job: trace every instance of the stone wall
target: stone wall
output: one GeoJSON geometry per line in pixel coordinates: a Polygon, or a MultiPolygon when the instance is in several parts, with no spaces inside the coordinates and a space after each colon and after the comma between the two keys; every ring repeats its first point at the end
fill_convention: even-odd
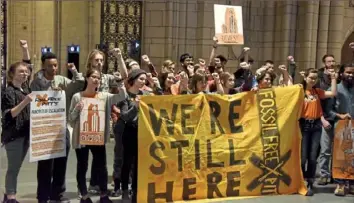
{"type": "MultiPolygon", "coordinates": [[[[142,45],[142,54],[148,54],[158,68],[165,59],[178,61],[180,55],[187,52],[192,54],[196,58],[208,59],[212,48],[212,38],[215,34],[213,4],[227,4],[243,6],[243,16],[245,40],[245,46],[251,47],[251,57],[256,60],[254,68],[259,67],[264,60],[271,59],[275,61],[276,65],[286,63],[286,55],[294,55],[300,69],[312,67],[321,67],[321,57],[327,53],[332,53],[339,62],[341,58],[343,45],[354,29],[354,8],[349,6],[349,1],[287,1],[205,0],[201,1],[193,0],[184,1],[170,0],[151,0],[143,2],[142,45]]],[[[100,1],[9,1],[8,24],[8,53],[9,63],[19,60],[22,56],[18,41],[20,39],[28,39],[31,53],[37,56],[35,62],[39,67],[40,47],[45,45],[52,46],[54,52],[59,55],[61,68],[67,61],[66,50],[67,46],[73,43],[81,45],[80,62],[80,68],[85,65],[88,52],[93,49],[100,39],[100,1]]],[[[228,68],[232,72],[236,66],[237,62],[234,58],[240,54],[243,46],[220,46],[216,53],[225,55],[229,59],[228,68]]],[[[66,69],[62,68],[61,73],[66,75],[66,69]]]]}

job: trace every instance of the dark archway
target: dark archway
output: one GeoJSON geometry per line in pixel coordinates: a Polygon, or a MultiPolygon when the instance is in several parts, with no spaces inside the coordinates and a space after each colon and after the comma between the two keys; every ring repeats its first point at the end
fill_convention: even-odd
{"type": "Polygon", "coordinates": [[[107,60],[105,65],[104,70],[108,72],[111,72],[117,69],[117,64],[116,60],[112,57],[108,55],[108,52],[111,48],[118,47],[122,50],[124,58],[133,58],[139,62],[140,60],[141,50],[140,52],[142,21],[142,1],[130,0],[115,1],[107,0],[102,0],[101,5],[101,21],[100,44],[99,48],[105,52],[107,60]]]}
{"type": "Polygon", "coordinates": [[[354,50],[349,48],[349,44],[352,42],[354,42],[354,32],[352,32],[348,37],[344,43],[341,52],[341,63],[345,63],[354,62],[354,50]]]}

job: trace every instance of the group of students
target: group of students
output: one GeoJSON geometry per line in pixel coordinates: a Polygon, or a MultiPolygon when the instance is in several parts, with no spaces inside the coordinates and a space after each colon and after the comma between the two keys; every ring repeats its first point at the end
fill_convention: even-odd
{"type": "MultiPolygon", "coordinates": [[[[118,47],[109,52],[117,59],[119,71],[112,74],[103,74],[102,70],[105,62],[105,54],[98,50],[91,51],[88,56],[85,76],[77,71],[73,63],[66,65],[73,75],[72,80],[58,74],[58,61],[54,53],[44,53],[41,59],[42,65],[40,72],[32,74],[28,51],[27,43],[22,40],[21,44],[24,54],[24,62],[18,62],[11,65],[8,70],[8,83],[6,88],[2,93],[2,129],[1,142],[5,146],[8,163],[8,168],[6,174],[4,203],[16,203],[17,177],[29,146],[29,121],[30,109],[29,105],[33,99],[32,91],[44,91],[48,90],[65,91],[66,96],[67,122],[72,129],[72,136],[67,129],[67,154],[71,144],[76,153],[77,161],[76,177],[81,203],[91,203],[89,192],[96,192],[100,194],[100,203],[111,202],[109,195],[116,196],[122,195],[122,199],[130,199],[135,203],[137,198],[138,121],[139,99],[141,95],[215,94],[234,94],[246,91],[256,91],[260,89],[292,85],[295,77],[296,65],[294,57],[288,56],[289,66],[282,65],[278,66],[281,73],[278,77],[274,69],[274,63],[269,59],[253,74],[251,70],[253,60],[249,55],[250,49],[245,47],[239,59],[239,66],[233,74],[225,71],[227,59],[221,55],[215,56],[218,44],[215,40],[208,64],[201,58],[196,64],[190,54],[181,55],[179,69],[176,63],[171,60],[165,60],[159,73],[146,55],[142,56],[142,68],[136,60],[128,59],[124,60],[118,47]],[[99,99],[105,102],[105,120],[106,124],[112,120],[115,139],[113,174],[114,191],[110,194],[107,189],[108,177],[105,145],[101,146],[84,146],[79,143],[80,125],[79,116],[83,106],[82,98],[86,97],[99,99]],[[90,185],[87,189],[86,180],[89,150],[93,155],[90,185]],[[130,177],[132,184],[130,193],[129,189],[130,177]]],[[[354,90],[353,85],[354,67],[353,63],[341,65],[338,71],[332,55],[324,55],[323,60],[325,67],[319,70],[310,68],[301,73],[305,96],[301,119],[299,121],[302,133],[301,164],[304,176],[307,180],[308,196],[313,195],[313,184],[316,173],[318,151],[320,151],[321,174],[323,178],[330,178],[331,138],[330,132],[334,130],[335,122],[339,119],[351,119],[354,115],[354,90]],[[327,132],[327,142],[321,142],[324,137],[327,132]]],[[[64,157],[39,161],[37,173],[37,198],[39,203],[67,203],[71,201],[64,196],[67,155],[64,157]]],[[[336,195],[345,195],[345,180],[335,180],[338,184],[335,191],[336,195]]],[[[110,126],[105,125],[105,144],[110,140],[110,126]]],[[[354,182],[350,181],[349,193],[354,193],[354,182]]]]}

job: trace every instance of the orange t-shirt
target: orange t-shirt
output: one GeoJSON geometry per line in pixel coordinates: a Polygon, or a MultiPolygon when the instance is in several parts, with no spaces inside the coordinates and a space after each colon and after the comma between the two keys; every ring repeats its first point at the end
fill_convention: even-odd
{"type": "Polygon", "coordinates": [[[322,108],[321,105],[321,99],[325,99],[325,91],[321,89],[317,88],[313,88],[313,89],[305,91],[305,100],[303,106],[302,112],[302,116],[301,117],[305,119],[320,119],[323,114],[322,108]]]}

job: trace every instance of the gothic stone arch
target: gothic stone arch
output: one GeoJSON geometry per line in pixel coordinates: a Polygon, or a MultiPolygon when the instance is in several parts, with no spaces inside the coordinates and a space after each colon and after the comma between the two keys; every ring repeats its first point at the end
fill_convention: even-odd
{"type": "Polygon", "coordinates": [[[349,43],[354,42],[354,25],[353,23],[346,33],[342,47],[341,54],[341,63],[347,63],[352,61],[353,63],[354,61],[354,51],[350,49],[349,48],[349,43]]]}

